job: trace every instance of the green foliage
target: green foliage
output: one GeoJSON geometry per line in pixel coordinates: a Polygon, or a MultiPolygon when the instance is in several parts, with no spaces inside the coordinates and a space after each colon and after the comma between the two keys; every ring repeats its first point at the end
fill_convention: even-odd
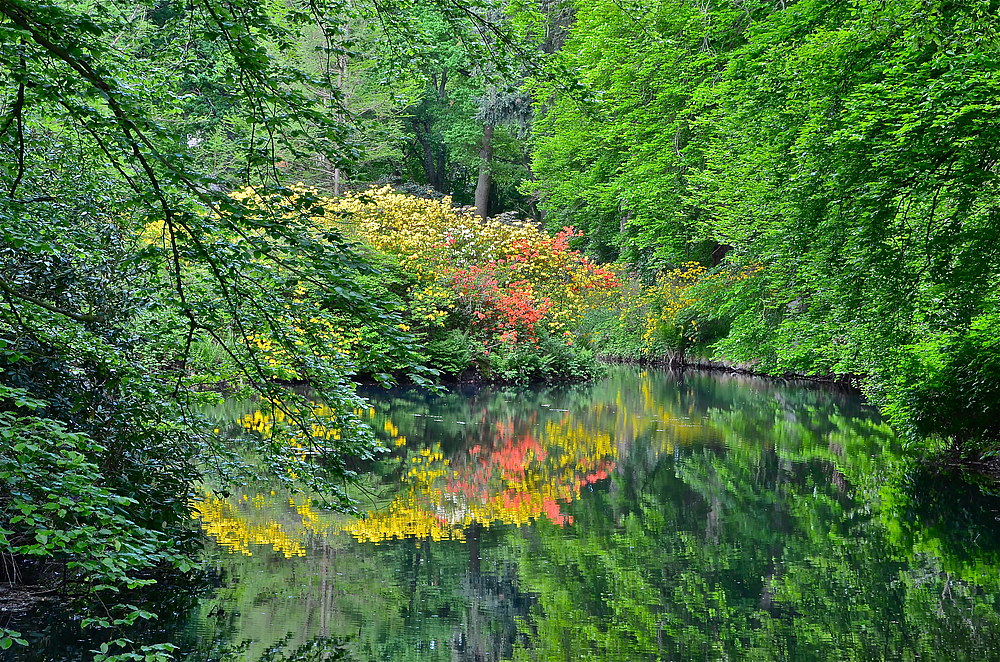
{"type": "Polygon", "coordinates": [[[0,650],[7,650],[15,643],[22,646],[27,646],[27,641],[21,638],[21,633],[16,631],[5,628],[1,628],[0,631],[0,650]]]}
{"type": "Polygon", "coordinates": [[[773,9],[773,2],[718,2],[707,8],[671,0],[651,2],[574,2],[575,20],[563,47],[548,63],[553,70],[573,77],[568,81],[561,75],[535,80],[535,97],[547,101],[536,124],[533,170],[538,180],[524,186],[538,193],[548,223],[576,225],[589,237],[591,251],[608,260],[620,254],[644,267],[680,263],[692,257],[693,242],[705,238],[701,232],[706,214],[691,193],[691,170],[699,161],[688,108],[701,93],[700,85],[716,81],[730,51],[745,40],[743,30],[749,22],[773,9]]]}
{"type": "Polygon", "coordinates": [[[572,84],[537,81],[537,98],[548,100],[536,125],[534,168],[541,205],[552,223],[574,222],[592,236],[591,251],[604,256],[623,255],[642,272],[656,272],[694,257],[706,264],[705,248],[714,246],[714,272],[730,279],[724,287],[705,286],[692,314],[726,334],[713,346],[716,355],[774,373],[866,375],[899,425],[961,441],[977,435],[944,422],[956,418],[983,424],[979,412],[990,400],[972,363],[990,364],[992,324],[973,329],[974,321],[994,313],[1000,266],[994,246],[1000,234],[998,181],[1000,34],[990,20],[996,4],[987,0],[858,2],[803,0],[793,3],[721,1],[705,6],[672,0],[641,3],[576,2],[577,20],[551,67],[573,73],[572,84]],[[919,357],[940,352],[947,370],[919,357]],[[933,425],[930,411],[937,405],[948,408],[933,425]]]}
{"type": "MultiPolygon", "coordinates": [[[[467,3],[422,2],[386,7],[340,2],[330,4],[332,31],[304,35],[295,55],[314,76],[333,80],[335,112],[348,139],[335,159],[311,149],[307,141],[299,141],[299,155],[282,154],[282,167],[305,183],[335,195],[366,188],[372,184],[415,185],[452,196],[459,204],[472,205],[479,174],[483,167],[492,177],[491,207],[500,210],[517,210],[525,216],[533,213],[530,203],[516,188],[528,174],[528,144],[524,139],[533,107],[529,98],[518,91],[519,68],[532,59],[534,47],[524,22],[534,13],[531,7],[490,2],[467,3]],[[485,129],[494,129],[488,161],[481,157],[485,129]],[[406,32],[406,43],[386,31],[386,26],[406,32]]],[[[207,141],[199,147],[208,158],[222,161],[207,141]]],[[[239,144],[231,140],[224,148],[229,153],[239,144]]]]}
{"type": "MultiPolygon", "coordinates": [[[[86,434],[68,430],[66,424],[46,416],[46,403],[27,396],[24,390],[0,387],[5,411],[0,411],[0,524],[0,555],[5,556],[4,581],[12,585],[46,585],[56,583],[63,592],[75,598],[90,615],[81,621],[81,627],[122,628],[156,616],[119,598],[121,592],[155,583],[152,572],[168,565],[185,572],[193,566],[189,558],[194,540],[193,531],[173,525],[168,531],[162,522],[182,522],[186,515],[188,494],[178,491],[191,472],[180,468],[191,461],[192,450],[171,442],[177,430],[164,429],[131,439],[120,433],[111,438],[112,448],[98,444],[86,434]],[[119,469],[120,473],[106,474],[107,468],[135,456],[140,449],[129,444],[143,445],[143,451],[175,454],[166,467],[148,459],[145,467],[119,469]]],[[[166,644],[135,659],[154,660],[166,659],[171,646],[166,644]]],[[[14,634],[5,634],[0,641],[1,648],[27,643],[14,634]]],[[[107,654],[115,644],[106,644],[100,653],[107,654]]]]}
{"type": "Polygon", "coordinates": [[[536,345],[521,344],[499,345],[487,355],[486,376],[506,382],[523,383],[534,381],[584,380],[600,375],[601,366],[596,362],[594,353],[590,348],[577,344],[568,345],[561,339],[546,335],[540,338],[536,345]]]}
{"type": "Polygon", "coordinates": [[[901,348],[892,374],[880,376],[878,383],[881,389],[876,395],[884,404],[884,409],[892,421],[914,439],[929,436],[940,436],[951,440],[956,447],[972,446],[965,451],[1000,448],[1000,385],[997,380],[1000,369],[1000,316],[994,314],[976,318],[965,333],[945,335],[901,348]]]}
{"type": "Polygon", "coordinates": [[[428,363],[447,375],[459,375],[472,365],[474,357],[481,355],[482,351],[466,333],[457,329],[450,329],[439,333],[437,337],[428,340],[425,345],[428,363]]]}

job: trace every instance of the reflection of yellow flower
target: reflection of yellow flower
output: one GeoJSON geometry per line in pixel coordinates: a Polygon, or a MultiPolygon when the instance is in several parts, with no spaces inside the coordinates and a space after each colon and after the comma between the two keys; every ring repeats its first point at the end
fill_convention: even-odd
{"type": "MultiPolygon", "coordinates": [[[[288,557],[302,555],[309,535],[329,536],[345,532],[362,542],[382,542],[396,539],[465,540],[467,528],[474,525],[489,527],[495,524],[523,525],[544,517],[558,524],[570,524],[573,520],[562,512],[565,505],[579,498],[584,488],[611,475],[619,457],[618,440],[651,437],[654,445],[646,448],[657,453],[672,453],[677,444],[689,444],[705,437],[707,431],[702,420],[655,396],[647,379],[639,379],[639,403],[620,394],[612,401],[591,403],[585,415],[565,415],[546,418],[542,425],[519,429],[511,421],[496,424],[491,448],[472,447],[447,458],[440,445],[407,447],[408,441],[394,421],[370,408],[353,412],[368,416],[390,446],[397,447],[399,486],[389,506],[371,511],[363,520],[348,520],[318,512],[306,496],[278,499],[263,494],[243,495],[230,501],[207,499],[198,505],[195,514],[206,531],[233,552],[250,553],[254,544],[267,544],[288,557]],[[275,509],[287,508],[283,518],[275,514],[275,509]]],[[[242,419],[242,423],[267,435],[283,414],[256,412],[242,419]]]]}
{"type": "Polygon", "coordinates": [[[393,539],[413,538],[437,540],[464,540],[462,522],[450,522],[444,515],[438,516],[428,509],[433,506],[423,500],[424,495],[418,489],[412,488],[397,496],[387,509],[364,519],[349,523],[344,529],[361,542],[382,542],[393,539]]]}
{"type": "Polygon", "coordinates": [[[274,518],[280,513],[281,500],[275,499],[275,491],[270,491],[268,496],[263,494],[243,495],[236,498],[237,506],[231,501],[208,496],[194,504],[192,518],[200,520],[202,529],[219,544],[232,552],[252,556],[254,546],[268,546],[288,558],[305,556],[305,542],[309,535],[328,535],[340,530],[339,525],[327,521],[312,507],[312,500],[302,494],[287,498],[287,505],[297,514],[298,518],[283,518],[281,523],[274,518]],[[240,502],[249,505],[253,510],[240,509],[240,502]]]}
{"type": "MultiPolygon", "coordinates": [[[[259,409],[239,419],[238,423],[248,430],[254,431],[266,439],[272,438],[278,429],[283,429],[285,425],[291,423],[291,417],[282,408],[274,407],[268,412],[259,409]]],[[[342,437],[340,427],[333,424],[336,420],[336,413],[328,406],[324,404],[314,404],[311,411],[305,413],[314,421],[309,424],[309,428],[313,444],[317,440],[338,440],[342,437]]],[[[303,448],[305,439],[301,439],[301,435],[297,429],[290,439],[290,445],[297,448],[303,448]]]]}
{"type": "MultiPolygon", "coordinates": [[[[701,419],[690,420],[653,395],[647,378],[640,381],[641,404],[635,409],[620,393],[613,403],[594,403],[587,412],[602,422],[596,425],[590,418],[570,416],[552,418],[526,436],[509,427],[498,426],[497,439],[508,437],[519,452],[497,461],[496,468],[486,475],[486,484],[472,484],[487,452],[476,446],[448,459],[437,445],[412,449],[407,456],[402,477],[402,488],[388,508],[369,512],[365,520],[348,523],[342,528],[362,542],[378,542],[406,538],[429,538],[433,540],[464,540],[467,527],[477,524],[487,527],[495,523],[522,526],[543,516],[558,523],[571,521],[560,513],[557,506],[578,499],[585,484],[607,477],[618,459],[619,449],[615,440],[653,435],[655,453],[673,453],[676,444],[691,444],[707,433],[701,419]]],[[[380,426],[388,433],[396,434],[399,428],[387,419],[380,426]]],[[[494,459],[502,448],[491,450],[494,459]]]]}
{"type": "MultiPolygon", "coordinates": [[[[473,457],[458,468],[437,446],[414,449],[408,457],[408,468],[402,476],[403,488],[386,509],[370,512],[364,520],[348,523],[343,528],[361,542],[378,542],[407,538],[429,538],[433,540],[464,540],[466,529],[474,524],[487,526],[497,523],[521,526],[544,516],[560,524],[572,521],[559,513],[559,506],[578,498],[583,485],[606,475],[617,457],[617,447],[609,433],[591,430],[581,422],[569,419],[547,421],[536,442],[537,450],[522,450],[512,459],[503,459],[501,449],[494,452],[498,464],[481,477],[489,482],[483,485],[474,484],[480,458],[473,457]]],[[[388,419],[383,427],[390,434],[398,430],[388,419]]]]}
{"type": "MultiPolygon", "coordinates": [[[[280,524],[273,520],[266,519],[260,523],[251,523],[235,508],[228,501],[212,497],[208,497],[194,504],[193,517],[201,521],[201,525],[205,532],[222,546],[232,551],[252,556],[252,547],[267,545],[288,558],[305,555],[305,549],[300,539],[288,534],[280,524]]],[[[267,504],[264,496],[258,495],[251,500],[255,507],[262,508],[267,504]]],[[[251,501],[245,494],[243,500],[251,501]]]]}

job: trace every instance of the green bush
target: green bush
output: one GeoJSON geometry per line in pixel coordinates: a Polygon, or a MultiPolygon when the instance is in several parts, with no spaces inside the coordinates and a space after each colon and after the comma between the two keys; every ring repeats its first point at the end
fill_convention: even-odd
{"type": "Polygon", "coordinates": [[[638,360],[649,357],[649,348],[644,338],[642,325],[633,319],[626,323],[621,319],[618,311],[608,308],[603,308],[590,311],[585,317],[581,326],[583,331],[590,337],[599,354],[624,359],[638,360]]]}
{"type": "Polygon", "coordinates": [[[971,452],[1000,446],[1000,314],[995,313],[977,317],[965,332],[943,333],[922,342],[903,347],[891,365],[893,369],[874,376],[872,387],[873,394],[896,427],[910,438],[936,437],[948,440],[954,448],[971,452]]]}
{"type": "Polygon", "coordinates": [[[502,381],[520,383],[535,381],[585,380],[597,376],[600,372],[601,368],[592,349],[579,345],[569,345],[558,339],[550,337],[542,337],[536,345],[503,345],[488,354],[487,376],[502,381]]]}
{"type": "Polygon", "coordinates": [[[427,362],[432,367],[447,375],[458,375],[470,367],[473,361],[473,357],[482,352],[482,348],[476,343],[464,332],[456,329],[443,331],[439,337],[429,340],[425,345],[427,362]]]}
{"type": "MultiPolygon", "coordinates": [[[[138,449],[126,447],[130,441],[140,445],[161,434],[165,439],[174,436],[168,431],[135,431],[130,440],[119,434],[113,438],[114,448],[95,441],[92,434],[71,430],[67,424],[46,416],[46,403],[30,396],[23,390],[0,385],[0,554],[5,558],[0,581],[29,586],[58,585],[62,594],[78,601],[89,616],[81,621],[82,627],[117,627],[153,617],[148,611],[113,599],[122,591],[154,583],[154,572],[168,567],[183,571],[191,569],[195,538],[193,529],[187,535],[175,524],[187,519],[187,496],[176,482],[185,480],[152,460],[141,467],[130,467],[138,449]],[[170,531],[164,529],[164,520],[170,520],[170,531]],[[134,484],[144,478],[150,482],[134,484]]],[[[0,630],[0,648],[7,648],[13,643],[26,644],[12,632],[0,630]]],[[[190,462],[192,458],[175,455],[176,462],[190,462]]],[[[178,447],[167,443],[175,454],[178,447]]]]}

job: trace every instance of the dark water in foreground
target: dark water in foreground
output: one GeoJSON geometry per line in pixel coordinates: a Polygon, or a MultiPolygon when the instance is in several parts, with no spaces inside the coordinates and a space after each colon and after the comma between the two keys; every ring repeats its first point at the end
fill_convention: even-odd
{"type": "MultiPolygon", "coordinates": [[[[615,368],[606,379],[590,385],[544,389],[472,390],[433,396],[417,390],[374,393],[368,418],[392,452],[379,462],[363,498],[369,517],[358,522],[320,509],[307,498],[256,487],[225,500],[209,499],[195,513],[209,540],[207,550],[218,586],[199,598],[166,605],[163,629],[184,646],[184,660],[490,661],[495,660],[1000,660],[1000,501],[948,473],[936,473],[904,459],[893,433],[854,394],[742,377],[615,368]]],[[[54,660],[72,657],[74,645],[41,630],[24,659],[54,660]]],[[[250,409],[241,422],[266,428],[266,417],[250,409]]]]}

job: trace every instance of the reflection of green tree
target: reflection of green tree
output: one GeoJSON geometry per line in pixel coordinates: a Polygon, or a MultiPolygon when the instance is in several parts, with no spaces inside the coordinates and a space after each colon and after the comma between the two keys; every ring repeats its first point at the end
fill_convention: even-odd
{"type": "Polygon", "coordinates": [[[210,645],[203,645],[196,650],[192,650],[185,655],[185,662],[350,662],[352,658],[344,639],[321,636],[311,637],[299,645],[290,645],[293,633],[287,635],[265,647],[256,654],[249,652],[255,648],[253,640],[247,640],[237,643],[231,643],[224,638],[213,640],[210,645]]]}
{"type": "Polygon", "coordinates": [[[304,558],[287,559],[266,547],[256,549],[253,556],[220,556],[217,568],[225,585],[191,617],[200,633],[231,632],[234,640],[253,637],[253,643],[246,649],[246,659],[256,659],[268,647],[284,639],[289,649],[307,644],[311,635],[347,638],[353,660],[454,661],[456,649],[465,654],[456,659],[500,660],[510,655],[516,630],[514,618],[526,610],[526,599],[516,587],[516,568],[501,554],[500,531],[483,529],[471,532],[469,542],[463,545],[407,540],[375,545],[359,545],[348,536],[316,538],[304,558]]]}
{"type": "MultiPolygon", "coordinates": [[[[897,470],[891,433],[869,415],[822,391],[743,384],[733,393],[724,381],[709,394],[712,384],[697,377],[686,384],[699,406],[680,408],[704,414],[708,440],[721,435],[726,450],[711,444],[656,457],[642,451],[642,438],[619,463],[619,469],[607,489],[573,505],[577,536],[570,537],[545,523],[510,539],[517,552],[523,588],[538,595],[538,603],[521,626],[531,642],[518,648],[516,660],[750,659],[845,660],[953,659],[991,659],[1000,654],[1000,588],[995,565],[981,566],[958,578],[947,570],[958,566],[954,554],[937,555],[931,545],[915,546],[900,532],[914,529],[931,536],[935,528],[918,525],[892,529],[875,498],[897,470]]],[[[941,494],[933,502],[955,503],[941,494]]]]}
{"type": "MultiPolygon", "coordinates": [[[[914,555],[931,557],[939,561],[941,570],[951,579],[957,579],[991,590],[997,587],[1000,564],[1000,527],[997,522],[1000,505],[996,496],[979,489],[970,489],[969,479],[982,479],[975,476],[964,476],[961,472],[911,461],[905,465],[907,470],[899,480],[884,485],[880,492],[882,499],[881,518],[888,534],[899,547],[911,550],[914,555]]],[[[1000,591],[996,591],[996,599],[1000,602],[1000,591]]],[[[985,487],[996,488],[994,483],[985,487]]]]}

